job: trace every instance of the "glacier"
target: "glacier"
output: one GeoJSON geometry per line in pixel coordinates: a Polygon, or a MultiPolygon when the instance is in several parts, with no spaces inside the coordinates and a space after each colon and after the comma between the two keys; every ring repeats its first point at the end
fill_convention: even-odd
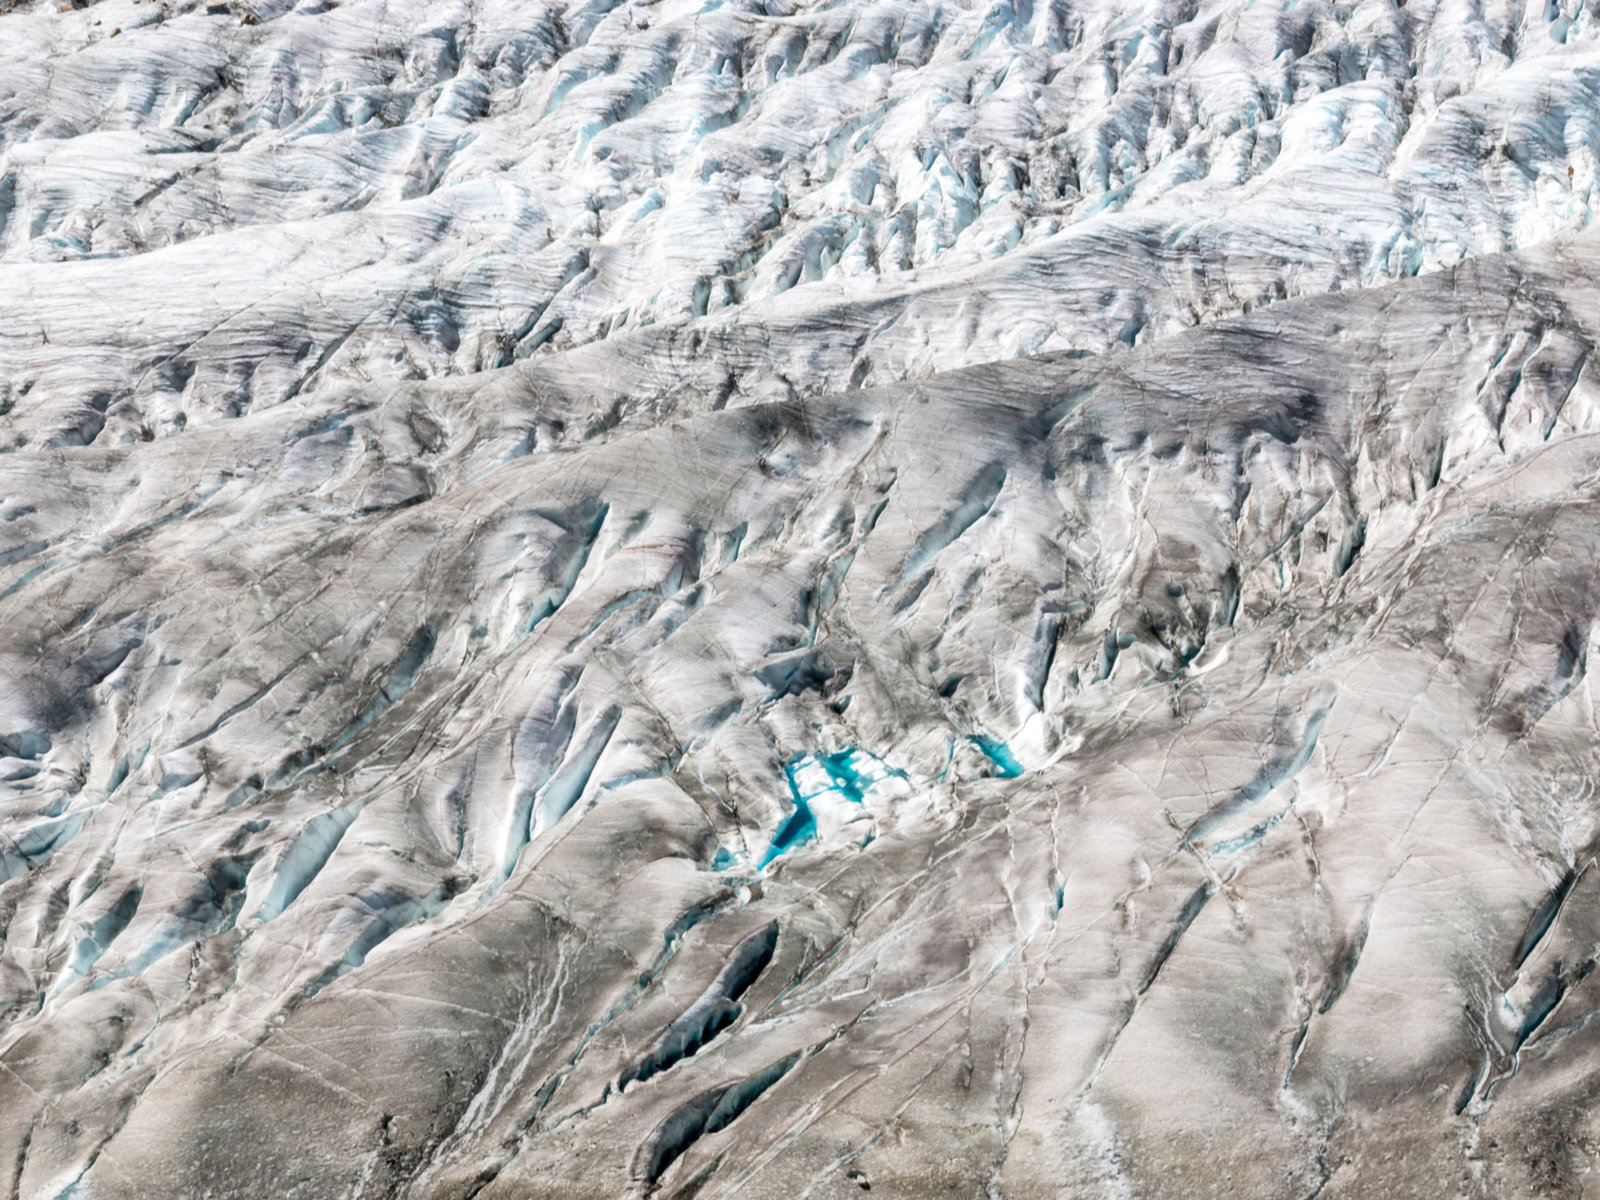
{"type": "Polygon", "coordinates": [[[1600,6],[1584,0],[7,0],[0,1],[0,1193],[19,1200],[829,1198],[1582,1197],[1599,1162],[1600,724],[1586,662],[1600,612],[1600,191],[1600,6]]]}

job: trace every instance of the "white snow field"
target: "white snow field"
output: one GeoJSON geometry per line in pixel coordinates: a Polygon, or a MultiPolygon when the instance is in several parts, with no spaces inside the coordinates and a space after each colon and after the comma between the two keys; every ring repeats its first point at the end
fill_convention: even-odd
{"type": "Polygon", "coordinates": [[[1600,718],[1585,667],[1600,608],[1600,189],[1600,6],[1592,1],[613,0],[102,0],[82,6],[0,0],[0,1196],[20,1200],[846,1200],[1579,1198],[1600,1186],[1600,718]]]}

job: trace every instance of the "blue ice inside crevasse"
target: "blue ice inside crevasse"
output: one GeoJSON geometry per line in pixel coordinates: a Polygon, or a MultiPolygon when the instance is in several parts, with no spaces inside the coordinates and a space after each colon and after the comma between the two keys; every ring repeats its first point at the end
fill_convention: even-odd
{"type": "Polygon", "coordinates": [[[817,837],[817,822],[812,802],[820,798],[840,798],[859,806],[878,787],[891,778],[905,779],[905,774],[856,746],[832,754],[796,756],[785,768],[794,809],[777,831],[761,864],[763,869],[780,855],[817,837]]]}
{"type": "Polygon", "coordinates": [[[1209,851],[1210,857],[1225,857],[1260,844],[1270,830],[1290,812],[1291,808],[1286,809],[1269,817],[1243,834],[1217,843],[1209,851]]]}
{"type": "Polygon", "coordinates": [[[1018,777],[1024,773],[1024,767],[1005,742],[983,735],[975,735],[970,740],[997,766],[1000,777],[1009,779],[1018,777]]]}

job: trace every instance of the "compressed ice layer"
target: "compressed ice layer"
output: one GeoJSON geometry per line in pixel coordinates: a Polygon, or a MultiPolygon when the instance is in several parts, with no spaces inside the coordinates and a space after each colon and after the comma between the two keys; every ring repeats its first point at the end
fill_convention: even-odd
{"type": "Polygon", "coordinates": [[[1004,778],[1015,778],[1023,774],[1025,768],[1007,744],[991,737],[981,735],[973,737],[972,741],[994,764],[999,775],[1004,778]]]}
{"type": "Polygon", "coordinates": [[[892,780],[905,780],[905,773],[894,769],[877,757],[856,747],[833,753],[797,756],[785,769],[793,810],[776,832],[761,863],[763,869],[784,853],[814,840],[818,832],[818,810],[837,816],[840,803],[860,806],[892,780]]]}

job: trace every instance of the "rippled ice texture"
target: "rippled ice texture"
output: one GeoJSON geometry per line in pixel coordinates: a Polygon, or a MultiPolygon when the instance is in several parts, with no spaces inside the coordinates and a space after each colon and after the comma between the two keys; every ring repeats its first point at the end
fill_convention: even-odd
{"type": "Polygon", "coordinates": [[[706,338],[743,326],[778,332],[840,306],[852,312],[825,346],[775,348],[771,361],[706,382],[702,403],[812,394],[1042,351],[1102,351],[1276,298],[1391,280],[1585,226],[1594,210],[1600,102],[1595,13],[1562,4],[834,4],[394,3],[184,5],[107,0],[75,13],[11,2],[0,52],[0,251],[8,268],[0,331],[9,445],[136,440],[269,406],[352,379],[375,382],[478,372],[611,339],[656,346],[698,316],[706,338]]]}

